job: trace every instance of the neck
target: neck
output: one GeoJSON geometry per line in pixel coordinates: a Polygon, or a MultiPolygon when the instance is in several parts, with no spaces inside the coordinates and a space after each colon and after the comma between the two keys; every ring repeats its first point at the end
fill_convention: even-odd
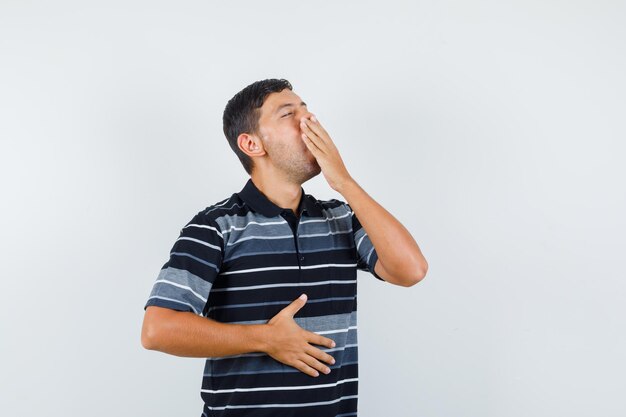
{"type": "Polygon", "coordinates": [[[272,202],[278,206],[285,209],[291,209],[299,217],[298,207],[301,197],[301,184],[291,182],[279,177],[275,176],[268,177],[261,174],[253,174],[251,177],[252,181],[259,190],[272,202]]]}

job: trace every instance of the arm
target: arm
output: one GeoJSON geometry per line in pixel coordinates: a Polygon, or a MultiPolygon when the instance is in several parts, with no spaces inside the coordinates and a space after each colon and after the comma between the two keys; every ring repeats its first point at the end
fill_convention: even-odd
{"type": "Polygon", "coordinates": [[[218,224],[200,212],[183,228],[171,251],[169,260],[160,270],[144,309],[145,311],[141,334],[141,342],[144,348],[185,357],[218,357],[238,355],[250,352],[262,352],[281,362],[314,376],[317,371],[324,371],[328,368],[321,361],[332,363],[333,357],[310,343],[334,348],[332,339],[301,328],[292,317],[305,303],[305,298],[299,298],[283,309],[266,323],[254,324],[223,323],[203,316],[213,284],[217,278],[222,264],[222,253],[224,249],[223,237],[218,224]]]}
{"type": "Polygon", "coordinates": [[[331,348],[335,347],[335,340],[301,328],[292,317],[304,306],[306,298],[299,297],[277,314],[265,324],[232,324],[222,323],[190,312],[178,311],[156,306],[147,306],[144,319],[141,338],[142,345],[147,349],[160,351],[178,356],[193,357],[218,357],[236,355],[251,352],[263,352],[280,362],[293,367],[311,376],[319,376],[319,371],[329,374],[330,370],[322,361],[332,365],[336,362],[331,355],[312,345],[314,344],[331,348]]]}
{"type": "Polygon", "coordinates": [[[361,188],[356,181],[351,178],[337,186],[337,190],[345,198],[368,235],[378,255],[378,260],[375,266],[375,271],[387,281],[397,285],[406,286],[411,286],[423,279],[427,272],[429,266],[418,245],[405,227],[361,188]]]}
{"type": "Polygon", "coordinates": [[[182,229],[170,252],[169,260],[161,269],[155,281],[146,304],[141,336],[141,343],[146,349],[159,351],[185,357],[205,357],[235,355],[262,349],[262,327],[258,325],[253,326],[221,323],[203,316],[202,312],[206,307],[210,292],[222,266],[224,243],[220,227],[215,220],[199,212],[182,229]]]}
{"type": "Polygon", "coordinates": [[[178,311],[156,306],[148,306],[145,312],[141,336],[141,342],[144,348],[184,357],[218,357],[241,354],[251,352],[261,352],[266,350],[265,343],[267,337],[265,324],[230,324],[218,322],[209,318],[203,317],[191,312],[178,311]]]}
{"type": "Polygon", "coordinates": [[[392,284],[408,287],[417,283],[423,279],[428,269],[428,264],[415,240],[402,224],[363,190],[356,181],[351,178],[337,187],[337,191],[345,198],[368,235],[378,255],[375,269],[376,273],[392,284]]]}
{"type": "Polygon", "coordinates": [[[309,150],[313,153],[321,168],[323,173],[331,188],[343,195],[368,235],[373,246],[378,256],[374,271],[387,281],[401,286],[411,286],[423,279],[428,269],[428,265],[417,244],[405,227],[362,189],[350,175],[333,141],[317,119],[312,115],[310,119],[303,117],[301,121],[302,137],[309,150]]]}

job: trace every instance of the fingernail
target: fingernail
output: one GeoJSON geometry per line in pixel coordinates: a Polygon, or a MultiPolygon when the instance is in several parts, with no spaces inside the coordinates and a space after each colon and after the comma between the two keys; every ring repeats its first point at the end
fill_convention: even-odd
{"type": "Polygon", "coordinates": [[[304,300],[306,297],[307,296],[303,293],[299,298],[304,300]]]}
{"type": "Polygon", "coordinates": [[[317,122],[317,120],[313,115],[311,118],[312,121],[317,122]]]}
{"type": "Polygon", "coordinates": [[[336,345],[337,344],[333,341],[331,345],[331,347],[335,347],[336,345]]]}

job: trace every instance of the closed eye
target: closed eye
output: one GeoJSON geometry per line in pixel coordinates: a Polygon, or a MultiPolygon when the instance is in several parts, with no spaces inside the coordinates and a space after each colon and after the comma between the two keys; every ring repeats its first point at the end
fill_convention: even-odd
{"type": "Polygon", "coordinates": [[[285,117],[294,113],[291,112],[289,113],[288,113],[282,116],[283,117],[285,117]]]}

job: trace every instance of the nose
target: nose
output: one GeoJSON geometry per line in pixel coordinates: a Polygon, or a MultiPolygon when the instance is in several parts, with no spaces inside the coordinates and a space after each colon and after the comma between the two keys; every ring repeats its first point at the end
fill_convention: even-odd
{"type": "Polygon", "coordinates": [[[313,115],[312,111],[311,113],[308,109],[302,109],[297,115],[297,119],[299,124],[301,122],[303,118],[310,119],[313,115]]]}

